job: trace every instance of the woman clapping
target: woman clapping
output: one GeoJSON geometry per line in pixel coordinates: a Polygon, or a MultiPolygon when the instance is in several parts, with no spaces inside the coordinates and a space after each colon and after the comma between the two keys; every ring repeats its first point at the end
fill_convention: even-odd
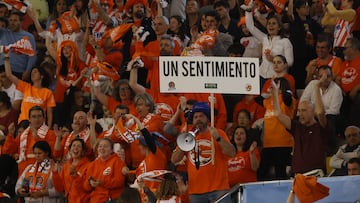
{"type": "Polygon", "coordinates": [[[64,192],[66,197],[70,203],[75,203],[88,202],[89,198],[89,194],[83,189],[82,185],[86,180],[85,176],[89,162],[85,155],[86,149],[86,145],[83,139],[79,138],[75,138],[70,145],[70,151],[71,159],[63,165],[61,172],[57,166],[57,165],[52,166],[54,187],[56,188],[56,190],[64,192]]]}

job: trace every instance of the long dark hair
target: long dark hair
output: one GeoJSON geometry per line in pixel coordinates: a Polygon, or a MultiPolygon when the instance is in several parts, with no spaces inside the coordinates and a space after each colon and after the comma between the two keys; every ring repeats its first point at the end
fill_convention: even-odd
{"type": "Polygon", "coordinates": [[[280,78],[275,78],[274,81],[276,83],[280,81],[280,90],[282,94],[293,94],[291,90],[290,84],[288,80],[287,79],[283,77],[278,77],[280,78]]]}
{"type": "MultiPolygon", "coordinates": [[[[33,66],[32,71],[35,69],[37,69],[42,77],[41,84],[42,87],[44,88],[48,88],[50,84],[50,77],[48,73],[43,67],[39,66],[40,67],[34,67],[33,66]]],[[[33,85],[33,82],[31,81],[30,80],[30,84],[33,85]]]]}
{"type": "Polygon", "coordinates": [[[267,16],[266,20],[267,18],[267,24],[270,19],[275,19],[279,26],[280,30],[278,31],[278,35],[282,38],[286,37],[285,36],[284,30],[283,28],[283,24],[280,17],[278,17],[275,13],[271,13],[267,16]]]}
{"type": "Polygon", "coordinates": [[[179,194],[179,192],[175,176],[171,174],[165,174],[164,177],[164,181],[163,179],[156,193],[156,197],[161,200],[161,199],[165,199],[170,198],[175,195],[176,196],[180,195],[179,194]]]}
{"type": "Polygon", "coordinates": [[[180,25],[178,33],[174,33],[174,32],[169,30],[168,33],[168,34],[173,35],[175,35],[179,37],[181,41],[184,41],[186,37],[187,27],[186,29],[185,21],[181,16],[177,15],[174,15],[170,17],[170,21],[172,17],[174,19],[180,24],[180,25]]]}
{"type": "Polygon", "coordinates": [[[233,132],[233,136],[231,140],[231,142],[234,146],[236,149],[237,150],[238,150],[237,146],[234,140],[235,140],[235,134],[236,130],[240,128],[241,129],[243,129],[246,135],[246,139],[244,145],[243,143],[242,151],[244,152],[248,151],[253,141],[253,140],[250,136],[247,129],[245,127],[241,126],[237,126],[237,128],[236,126],[233,132]]]}

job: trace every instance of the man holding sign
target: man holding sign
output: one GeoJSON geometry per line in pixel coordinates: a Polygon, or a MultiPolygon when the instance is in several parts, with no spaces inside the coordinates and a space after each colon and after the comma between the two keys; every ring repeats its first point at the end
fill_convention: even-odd
{"type": "Polygon", "coordinates": [[[180,149],[175,150],[172,156],[171,161],[174,163],[179,162],[186,154],[187,170],[189,175],[188,192],[190,195],[190,203],[197,203],[210,202],[215,200],[222,195],[229,189],[227,172],[227,166],[226,161],[228,157],[233,157],[235,154],[235,148],[230,142],[224,131],[209,126],[211,118],[210,113],[210,108],[206,102],[199,102],[194,104],[191,115],[194,127],[198,129],[198,132],[195,137],[195,147],[191,150],[187,152],[183,151],[180,149]]]}

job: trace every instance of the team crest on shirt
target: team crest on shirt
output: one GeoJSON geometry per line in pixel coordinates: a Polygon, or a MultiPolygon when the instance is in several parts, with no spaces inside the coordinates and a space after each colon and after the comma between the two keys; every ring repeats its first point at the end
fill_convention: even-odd
{"type": "Polygon", "coordinates": [[[110,175],[112,170],[110,166],[108,167],[103,171],[103,175],[110,175]]]}
{"type": "Polygon", "coordinates": [[[245,159],[242,157],[235,157],[229,160],[228,161],[228,171],[233,172],[233,171],[237,171],[241,169],[245,168],[245,159]]]}
{"type": "Polygon", "coordinates": [[[343,75],[342,79],[342,83],[345,84],[349,84],[353,82],[358,76],[358,73],[356,69],[352,67],[349,67],[345,69],[342,75],[343,75]]]}
{"type": "Polygon", "coordinates": [[[196,141],[197,143],[195,146],[194,150],[192,150],[189,152],[189,156],[190,162],[194,165],[195,165],[195,161],[197,156],[200,162],[200,166],[204,166],[209,164],[212,160],[212,156],[211,153],[212,149],[211,145],[211,141],[206,139],[201,139],[196,141]],[[199,152],[199,157],[198,155],[199,152]]]}

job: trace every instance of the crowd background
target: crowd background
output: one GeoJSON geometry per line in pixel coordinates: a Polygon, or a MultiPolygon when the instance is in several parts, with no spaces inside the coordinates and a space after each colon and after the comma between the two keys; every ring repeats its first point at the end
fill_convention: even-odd
{"type": "Polygon", "coordinates": [[[14,199],[16,195],[26,202],[41,198],[45,202],[55,202],[65,198],[70,202],[97,202],[116,201],[126,186],[134,184],[139,188],[142,201],[156,201],[189,202],[203,202],[198,194],[208,194],[210,200],[238,183],[291,178],[296,173],[320,170],[320,174],[347,175],[349,169],[353,175],[360,174],[360,44],[360,0],[249,0],[98,0],[31,0],[27,1],[5,0],[0,3],[0,152],[9,167],[18,167],[18,174],[12,168],[3,170],[1,192],[14,199]],[[260,59],[260,71],[261,95],[215,94],[214,98],[204,93],[160,93],[158,56],[181,56],[255,57],[260,59]],[[195,149],[185,153],[175,145],[178,134],[200,129],[195,149]],[[166,169],[177,173],[164,176],[161,183],[136,178],[147,172],[166,169]],[[27,39],[35,55],[25,53],[26,43],[14,49],[5,46],[27,39]],[[215,126],[210,126],[210,111],[208,103],[213,98],[215,102],[215,126]],[[299,160],[297,154],[304,151],[310,156],[299,160]],[[209,180],[195,179],[198,174],[209,176],[209,180]],[[209,140],[210,148],[204,144],[202,140],[209,140]],[[313,158],[321,164],[306,161],[313,158]],[[307,166],[300,169],[296,167],[303,163],[307,166]],[[326,170],[326,162],[333,170],[326,170]],[[311,140],[319,134],[322,138],[311,140]]]}

